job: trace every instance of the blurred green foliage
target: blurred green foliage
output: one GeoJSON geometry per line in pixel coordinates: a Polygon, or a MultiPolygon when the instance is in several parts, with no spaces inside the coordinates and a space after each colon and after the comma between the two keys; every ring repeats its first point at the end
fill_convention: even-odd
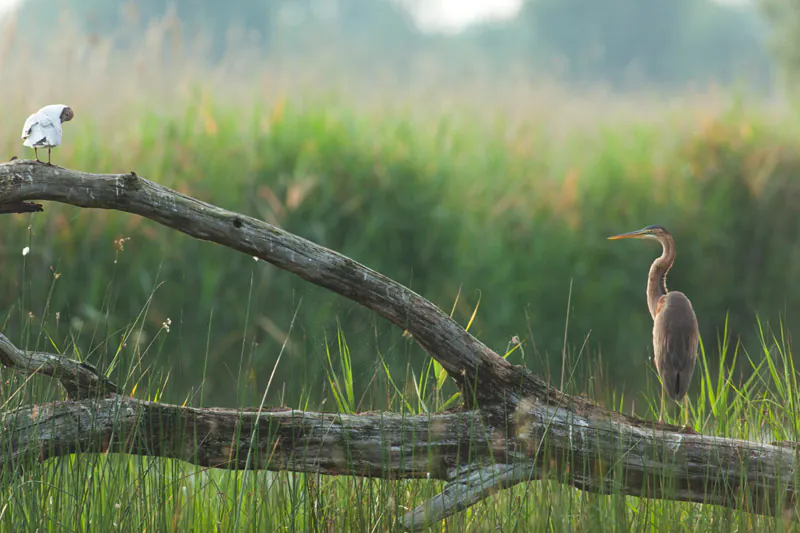
{"type": "Polygon", "coordinates": [[[755,86],[766,87],[771,80],[766,42],[767,28],[754,5],[727,5],[711,0],[673,0],[669,2],[658,0],[607,0],[603,2],[588,0],[528,0],[519,19],[531,34],[531,55],[556,58],[562,66],[564,78],[574,82],[595,82],[601,80],[623,88],[637,87],[644,83],[652,83],[661,87],[681,85],[691,80],[702,83],[711,79],[719,82],[746,81],[755,86]]]}
{"type": "MultiPolygon", "coordinates": [[[[668,280],[671,289],[684,291],[694,303],[705,342],[712,347],[729,312],[731,336],[755,340],[754,315],[770,321],[783,315],[790,331],[800,304],[800,186],[797,129],[733,108],[723,117],[696,117],[688,124],[622,124],[552,136],[547,124],[514,125],[498,120],[490,124],[468,112],[414,119],[402,114],[361,114],[341,107],[283,102],[246,113],[199,98],[169,114],[142,113],[126,130],[130,138],[103,145],[88,119],[71,125],[70,141],[53,153],[58,165],[97,172],[131,170],[116,167],[114,150],[124,149],[138,174],[220,206],[252,215],[343,253],[415,289],[449,313],[458,295],[454,318],[465,325],[481,300],[472,332],[502,354],[515,334],[525,341],[525,349],[509,356],[543,373],[560,368],[568,297],[572,287],[567,347],[574,355],[583,345],[582,365],[606,364],[611,387],[639,391],[648,371],[652,324],[643,298],[648,266],[661,250],[646,242],[607,242],[606,236],[655,223],[665,225],[676,238],[678,258],[668,280]]],[[[365,385],[380,365],[378,352],[399,375],[411,357],[417,369],[424,355],[396,330],[357,306],[266,264],[130,215],[47,204],[45,214],[4,217],[0,233],[0,307],[10,310],[4,331],[21,344],[26,321],[44,319],[51,338],[38,347],[64,349],[73,338],[83,356],[102,367],[116,354],[126,327],[146,308],[141,334],[121,347],[121,357],[172,372],[167,398],[181,400],[206,377],[204,402],[231,406],[241,399],[231,387],[239,367],[247,369],[246,382],[263,388],[298,311],[275,381],[287,386],[271,388],[291,405],[303,395],[317,398],[325,378],[325,336],[336,338],[337,322],[348,337],[357,388],[365,385]]]]}
{"type": "Polygon", "coordinates": [[[757,0],[756,4],[759,6],[772,27],[769,44],[770,50],[777,60],[784,78],[782,88],[790,93],[796,93],[797,81],[800,74],[800,52],[797,45],[798,41],[798,30],[800,30],[800,4],[794,0],[757,0]]]}
{"type": "MultiPolygon", "coordinates": [[[[437,76],[452,77],[456,81],[486,70],[496,76],[509,76],[524,69],[536,78],[555,77],[569,83],[600,83],[627,90],[644,87],[675,88],[712,83],[740,83],[757,90],[769,89],[773,78],[767,44],[768,28],[756,5],[748,3],[730,5],[711,0],[525,0],[517,15],[507,20],[482,22],[456,34],[423,32],[410,12],[417,0],[229,0],[225,3],[214,0],[137,0],[75,0],[53,3],[49,0],[26,0],[20,10],[21,32],[37,55],[64,20],[60,8],[67,8],[78,33],[86,32],[121,49],[137,48],[151,26],[170,29],[169,43],[184,43],[195,55],[223,63],[247,50],[278,64],[334,56],[338,66],[369,75],[377,70],[393,72],[401,83],[417,67],[427,74],[434,64],[437,76]]],[[[787,20],[774,20],[779,28],[787,26],[787,20]]],[[[784,0],[760,0],[772,4],[788,3],[784,0]]]]}

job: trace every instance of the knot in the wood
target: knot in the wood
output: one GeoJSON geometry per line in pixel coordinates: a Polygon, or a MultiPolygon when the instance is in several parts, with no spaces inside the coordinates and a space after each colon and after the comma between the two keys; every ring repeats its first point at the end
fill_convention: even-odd
{"type": "Polygon", "coordinates": [[[134,171],[131,171],[129,175],[125,175],[123,178],[123,183],[125,188],[132,191],[140,189],[141,185],[138,177],[134,171]]]}

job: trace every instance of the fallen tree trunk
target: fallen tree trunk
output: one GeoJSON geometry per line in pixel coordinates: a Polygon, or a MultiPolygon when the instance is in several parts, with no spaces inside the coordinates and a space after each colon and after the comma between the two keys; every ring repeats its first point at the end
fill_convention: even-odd
{"type": "Polygon", "coordinates": [[[290,410],[242,410],[196,409],[144,402],[118,395],[116,386],[91,367],[50,354],[25,354],[0,335],[0,362],[24,372],[43,372],[62,382],[75,400],[25,408],[4,415],[0,446],[13,452],[2,459],[44,458],[81,451],[106,451],[178,458],[200,465],[236,469],[251,468],[377,477],[389,479],[431,477],[449,482],[441,494],[405,516],[405,525],[414,530],[473,504],[499,489],[543,476],[587,491],[716,504],[771,516],[795,505],[796,455],[792,448],[682,433],[676,428],[609,411],[585,399],[564,395],[530,372],[506,362],[422,296],[351,259],[258,220],[193,199],[133,174],[94,175],[28,161],[0,164],[0,208],[34,200],[54,201],[90,208],[114,209],[141,215],[196,238],[211,241],[264,260],[359,303],[412,334],[429,355],[441,363],[463,392],[464,411],[423,416],[404,416],[382,413],[347,415],[313,413],[290,410]],[[188,442],[176,435],[194,435],[188,442]]]}

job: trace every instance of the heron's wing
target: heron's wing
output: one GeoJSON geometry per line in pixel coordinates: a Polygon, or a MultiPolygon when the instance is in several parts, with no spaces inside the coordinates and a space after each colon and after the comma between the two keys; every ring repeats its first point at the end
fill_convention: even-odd
{"type": "Polygon", "coordinates": [[[670,292],[659,300],[653,329],[654,357],[659,374],[671,397],[682,397],[688,388],[695,367],[698,344],[698,331],[696,317],[689,301],[682,293],[670,292]]]}

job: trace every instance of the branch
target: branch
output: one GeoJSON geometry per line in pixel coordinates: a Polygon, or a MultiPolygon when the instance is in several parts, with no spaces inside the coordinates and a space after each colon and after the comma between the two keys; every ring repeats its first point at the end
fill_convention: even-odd
{"type": "Polygon", "coordinates": [[[452,515],[503,488],[534,479],[549,479],[597,494],[616,494],[719,505],[765,515],[777,515],[795,503],[796,453],[790,448],[730,439],[679,434],[612,423],[607,419],[582,417],[566,409],[556,410],[541,404],[523,402],[527,409],[514,415],[521,423],[515,428],[489,426],[483,410],[416,416],[375,412],[355,415],[317,413],[286,409],[261,411],[182,407],[115,396],[109,398],[53,403],[23,408],[0,416],[0,468],[12,470],[40,460],[76,453],[120,453],[179,459],[199,466],[237,470],[252,469],[395,479],[437,479],[450,482],[441,494],[410,512],[402,519],[407,527],[417,529],[452,515]]]}
{"type": "Polygon", "coordinates": [[[795,502],[796,457],[794,448],[681,433],[673,426],[653,423],[607,410],[587,400],[564,395],[520,367],[512,366],[468,333],[427,300],[394,281],[350,259],[266,223],[207,204],[131,174],[96,175],[25,161],[0,164],[0,197],[6,203],[48,199],[82,207],[113,209],[138,214],[200,239],[212,241],[261,259],[358,302],[409,332],[466,392],[464,400],[479,399],[480,410],[421,416],[385,414],[339,415],[286,410],[267,412],[195,409],[139,401],[118,396],[36,406],[3,415],[0,445],[13,450],[12,457],[51,457],[79,451],[108,451],[182,459],[198,465],[237,469],[252,468],[390,478],[435,478],[451,482],[440,496],[406,516],[407,523],[419,528],[417,520],[440,519],[474,503],[494,490],[531,478],[550,478],[586,491],[715,504],[771,516],[795,502]],[[246,459],[251,441],[255,444],[250,464],[246,459]]]}
{"type": "Polygon", "coordinates": [[[86,363],[80,362],[58,355],[40,352],[26,352],[17,348],[7,337],[0,333],[0,364],[29,375],[40,374],[50,376],[58,380],[66,390],[68,399],[81,399],[119,393],[117,386],[98,372],[93,366],[86,363]]]}
{"type": "MultiPolygon", "coordinates": [[[[22,408],[2,415],[0,437],[0,468],[11,468],[15,465],[76,453],[121,453],[177,459],[200,466],[225,469],[286,471],[397,479],[449,479],[448,475],[463,459],[459,445],[468,445],[471,431],[482,431],[481,417],[474,412],[414,416],[384,413],[364,415],[327,414],[286,409],[242,410],[185,407],[137,400],[129,397],[115,396],[111,398],[52,403],[22,408]]],[[[486,446],[473,446],[479,456],[487,457],[486,446]]]]}
{"type": "Polygon", "coordinates": [[[468,404],[473,398],[495,400],[510,389],[509,385],[520,387],[520,375],[509,363],[467,332],[432,303],[404,286],[343,255],[282,230],[265,222],[205,203],[140,177],[134,173],[106,175],[85,173],[30,161],[16,161],[0,164],[0,197],[6,203],[34,200],[49,200],[86,208],[114,209],[140,215],[199,239],[213,242],[267,261],[308,281],[344,296],[375,312],[403,330],[407,330],[429,355],[439,362],[466,393],[463,398],[468,404]]]}
{"type": "Polygon", "coordinates": [[[43,211],[43,208],[40,204],[24,202],[20,202],[16,203],[6,203],[0,204],[0,214],[8,214],[38,212],[43,211]]]}
{"type": "Polygon", "coordinates": [[[427,502],[406,513],[403,519],[404,528],[415,532],[424,528],[473,505],[502,489],[510,487],[524,481],[531,481],[531,467],[526,464],[527,468],[511,465],[496,465],[472,469],[466,473],[466,477],[448,483],[442,492],[427,502]]]}

